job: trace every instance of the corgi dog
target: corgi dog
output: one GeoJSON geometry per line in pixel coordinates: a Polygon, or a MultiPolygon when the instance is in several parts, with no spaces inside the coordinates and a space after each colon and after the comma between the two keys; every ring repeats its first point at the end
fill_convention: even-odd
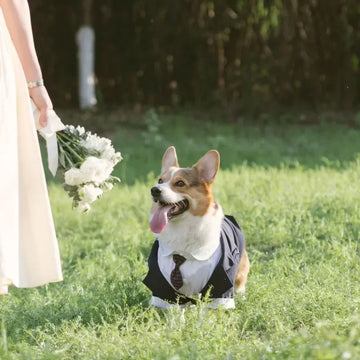
{"type": "Polygon", "coordinates": [[[190,168],[180,168],[178,162],[176,151],[174,147],[169,147],[163,155],[161,171],[157,184],[150,189],[153,202],[149,219],[150,227],[156,239],[152,247],[148,262],[149,271],[143,282],[152,292],[151,305],[162,308],[167,308],[173,304],[185,305],[189,303],[194,303],[203,297],[209,298],[211,307],[235,308],[234,293],[244,293],[250,266],[249,260],[245,249],[245,241],[243,233],[233,216],[225,216],[220,205],[215,199],[212,192],[212,186],[220,165],[220,156],[217,150],[210,150],[190,168]]]}

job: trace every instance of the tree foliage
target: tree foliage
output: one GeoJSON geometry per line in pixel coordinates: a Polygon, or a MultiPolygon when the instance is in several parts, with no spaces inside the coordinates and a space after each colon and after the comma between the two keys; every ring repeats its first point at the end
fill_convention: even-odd
{"type": "MultiPolygon", "coordinates": [[[[357,106],[359,102],[360,4],[355,0],[210,0],[120,0],[102,0],[93,2],[92,20],[96,33],[96,67],[98,98],[103,104],[194,105],[219,105],[237,109],[266,108],[270,106],[309,106],[315,108],[324,105],[339,109],[349,109],[357,106]]],[[[46,1],[34,0],[30,2],[36,43],[48,86],[59,104],[77,104],[77,72],[75,34],[83,19],[82,3],[68,0],[46,1]]]]}

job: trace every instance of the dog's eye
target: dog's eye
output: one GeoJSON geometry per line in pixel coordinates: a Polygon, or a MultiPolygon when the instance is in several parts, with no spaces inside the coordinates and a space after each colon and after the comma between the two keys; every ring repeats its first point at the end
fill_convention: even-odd
{"type": "Polygon", "coordinates": [[[178,181],[174,184],[179,187],[184,187],[185,185],[185,183],[184,182],[180,180],[181,181],[178,181]]]}
{"type": "Polygon", "coordinates": [[[163,182],[163,180],[161,178],[158,180],[158,184],[162,184],[163,182]]]}

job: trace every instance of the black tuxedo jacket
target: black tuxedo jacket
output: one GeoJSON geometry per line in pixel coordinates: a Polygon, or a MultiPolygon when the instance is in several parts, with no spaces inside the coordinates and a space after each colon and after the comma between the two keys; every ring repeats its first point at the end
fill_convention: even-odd
{"type": "MultiPolygon", "coordinates": [[[[245,246],[245,240],[244,235],[234,217],[226,215],[223,219],[220,236],[220,242],[222,253],[221,257],[208,282],[202,290],[200,295],[205,296],[209,292],[209,298],[226,298],[233,297],[234,291],[234,284],[237,271],[245,246]]],[[[154,241],[148,261],[149,270],[143,282],[152,292],[153,295],[169,302],[183,304],[190,301],[195,303],[195,300],[187,297],[174,289],[167,281],[161,272],[158,263],[158,256],[159,240],[154,241]]]]}

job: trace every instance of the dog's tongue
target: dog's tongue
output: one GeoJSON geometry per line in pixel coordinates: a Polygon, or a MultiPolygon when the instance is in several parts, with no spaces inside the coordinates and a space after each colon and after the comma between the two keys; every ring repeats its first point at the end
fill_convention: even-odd
{"type": "Polygon", "coordinates": [[[157,233],[157,234],[161,233],[164,229],[168,222],[168,218],[167,214],[168,212],[172,207],[172,205],[168,205],[164,206],[159,206],[158,208],[153,215],[153,216],[150,222],[150,227],[153,233],[157,233]]]}

